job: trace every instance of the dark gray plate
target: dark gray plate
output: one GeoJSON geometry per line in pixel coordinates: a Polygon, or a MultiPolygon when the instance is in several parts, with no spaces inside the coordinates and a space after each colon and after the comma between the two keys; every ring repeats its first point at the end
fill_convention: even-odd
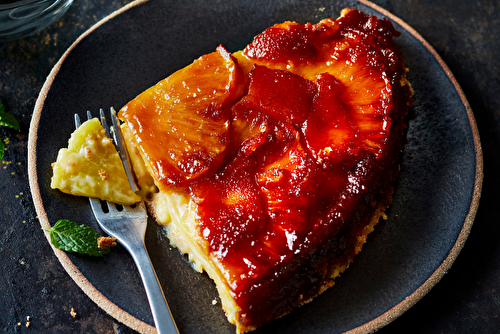
{"type": "MultiPolygon", "coordinates": [[[[470,108],[452,76],[435,52],[408,26],[390,14],[371,4],[352,1],[287,0],[279,1],[240,0],[228,1],[167,1],[158,0],[147,2],[135,3],[108,18],[82,36],[65,54],[51,73],[38,99],[30,131],[29,164],[32,193],[42,226],[65,218],[90,225],[99,230],[86,199],[63,194],[50,188],[51,166],[60,147],[65,147],[73,128],[73,114],[113,107],[118,109],[141,92],[201,55],[213,51],[220,43],[232,51],[238,50],[251,41],[252,37],[271,25],[287,20],[314,23],[325,17],[337,17],[343,7],[356,8],[377,16],[390,18],[402,35],[397,41],[410,70],[409,77],[415,91],[414,101],[401,168],[393,203],[388,212],[389,219],[380,223],[353,264],[337,281],[336,286],[292,314],[259,329],[256,333],[311,333],[367,332],[379,328],[398,316],[420,299],[442,276],[457,256],[469,232],[477,208],[482,180],[482,158],[478,134],[470,108]]],[[[194,272],[176,249],[172,249],[160,231],[151,220],[147,235],[147,246],[175,318],[182,333],[233,333],[235,329],[226,320],[219,304],[211,305],[218,294],[209,278],[194,272]]],[[[141,282],[132,260],[124,248],[118,247],[103,259],[96,259],[55,251],[68,273],[95,302],[120,321],[139,331],[152,332],[152,318],[141,282]]]]}

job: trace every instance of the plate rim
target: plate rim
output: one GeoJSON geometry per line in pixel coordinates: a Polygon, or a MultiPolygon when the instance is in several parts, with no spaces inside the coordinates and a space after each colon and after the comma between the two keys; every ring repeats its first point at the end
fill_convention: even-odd
{"type": "MultiPolygon", "coordinates": [[[[475,174],[474,188],[470,205],[460,232],[453,246],[441,264],[430,276],[425,282],[403,300],[382,314],[366,323],[346,332],[350,334],[362,334],[374,332],[389,324],[408,310],[427,294],[441,279],[455,261],[463,247],[469,235],[478,209],[483,179],[483,156],[479,133],[473,112],[461,87],[449,68],[433,47],[414,29],[403,20],[381,7],[367,0],[355,0],[360,3],[370,7],[399,25],[420,42],[430,53],[442,69],[454,87],[465,109],[471,130],[474,144],[476,165],[475,174]]],[[[80,42],[96,29],[110,20],[133,7],[147,2],[150,0],[135,0],[106,16],[79,36],[65,52],[51,70],[43,85],[36,102],[30,125],[28,137],[28,178],[32,197],[41,227],[51,227],[41,197],[36,166],[36,147],[39,121],[46,97],[54,80],[62,65],[68,56],[80,42]]],[[[49,232],[44,232],[45,236],[59,261],[72,279],[92,301],[114,318],[129,327],[141,333],[156,333],[155,327],[145,323],[116,305],[101,293],[80,271],[65,252],[55,248],[51,243],[49,232]]]]}

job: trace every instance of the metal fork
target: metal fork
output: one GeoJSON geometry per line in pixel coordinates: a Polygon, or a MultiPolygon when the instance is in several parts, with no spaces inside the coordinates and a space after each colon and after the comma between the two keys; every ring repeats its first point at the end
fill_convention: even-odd
{"type": "MultiPolygon", "coordinates": [[[[147,224],[147,211],[143,201],[131,206],[114,205],[113,203],[101,202],[101,200],[94,198],[89,198],[92,210],[101,228],[111,236],[116,238],[129,252],[132,256],[138,269],[144,285],[157,331],[158,333],[163,334],[179,333],[150,259],[145,246],[144,241],[147,224]],[[103,207],[108,208],[103,211],[103,207]]],[[[111,131],[108,126],[103,109],[100,109],[100,121],[106,131],[106,135],[110,138],[110,133],[113,133],[113,138],[125,167],[129,181],[133,190],[137,191],[137,186],[133,177],[130,162],[121,132],[118,127],[119,121],[113,108],[111,108],[110,113],[112,124],[111,131]]],[[[77,128],[80,126],[80,117],[75,113],[75,124],[77,128]]],[[[93,118],[89,110],[86,115],[88,119],[93,118]]]]}

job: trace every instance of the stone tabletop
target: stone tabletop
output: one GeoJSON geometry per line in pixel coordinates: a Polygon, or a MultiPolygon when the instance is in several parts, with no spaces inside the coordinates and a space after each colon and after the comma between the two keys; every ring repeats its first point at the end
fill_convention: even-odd
{"type": "MultiPolygon", "coordinates": [[[[41,230],[30,194],[27,171],[27,147],[29,126],[35,103],[46,77],[67,48],[85,31],[105,16],[131,2],[127,0],[81,0],[75,2],[61,19],[45,30],[33,36],[19,40],[0,44],[0,99],[21,124],[21,132],[0,127],[0,140],[4,141],[6,148],[5,155],[0,164],[0,333],[116,333],[127,334],[135,332],[108,315],[86,296],[67,274],[57,259],[41,230]]],[[[484,160],[484,179],[481,201],[470,236],[453,266],[435,287],[411,309],[382,329],[378,333],[498,333],[500,329],[500,173],[500,5],[499,0],[374,0],[373,2],[400,18],[422,35],[444,60],[462,88],[473,110],[480,133],[484,160]]]]}

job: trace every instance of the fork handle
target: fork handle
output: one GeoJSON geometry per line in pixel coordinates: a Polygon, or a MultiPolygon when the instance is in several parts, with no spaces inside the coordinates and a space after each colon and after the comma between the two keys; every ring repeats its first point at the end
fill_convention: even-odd
{"type": "Polygon", "coordinates": [[[143,247],[136,247],[133,252],[130,252],[138,268],[145,288],[156,328],[158,334],[171,334],[175,333],[178,334],[179,332],[172,315],[152,264],[144,244],[143,247]]]}

